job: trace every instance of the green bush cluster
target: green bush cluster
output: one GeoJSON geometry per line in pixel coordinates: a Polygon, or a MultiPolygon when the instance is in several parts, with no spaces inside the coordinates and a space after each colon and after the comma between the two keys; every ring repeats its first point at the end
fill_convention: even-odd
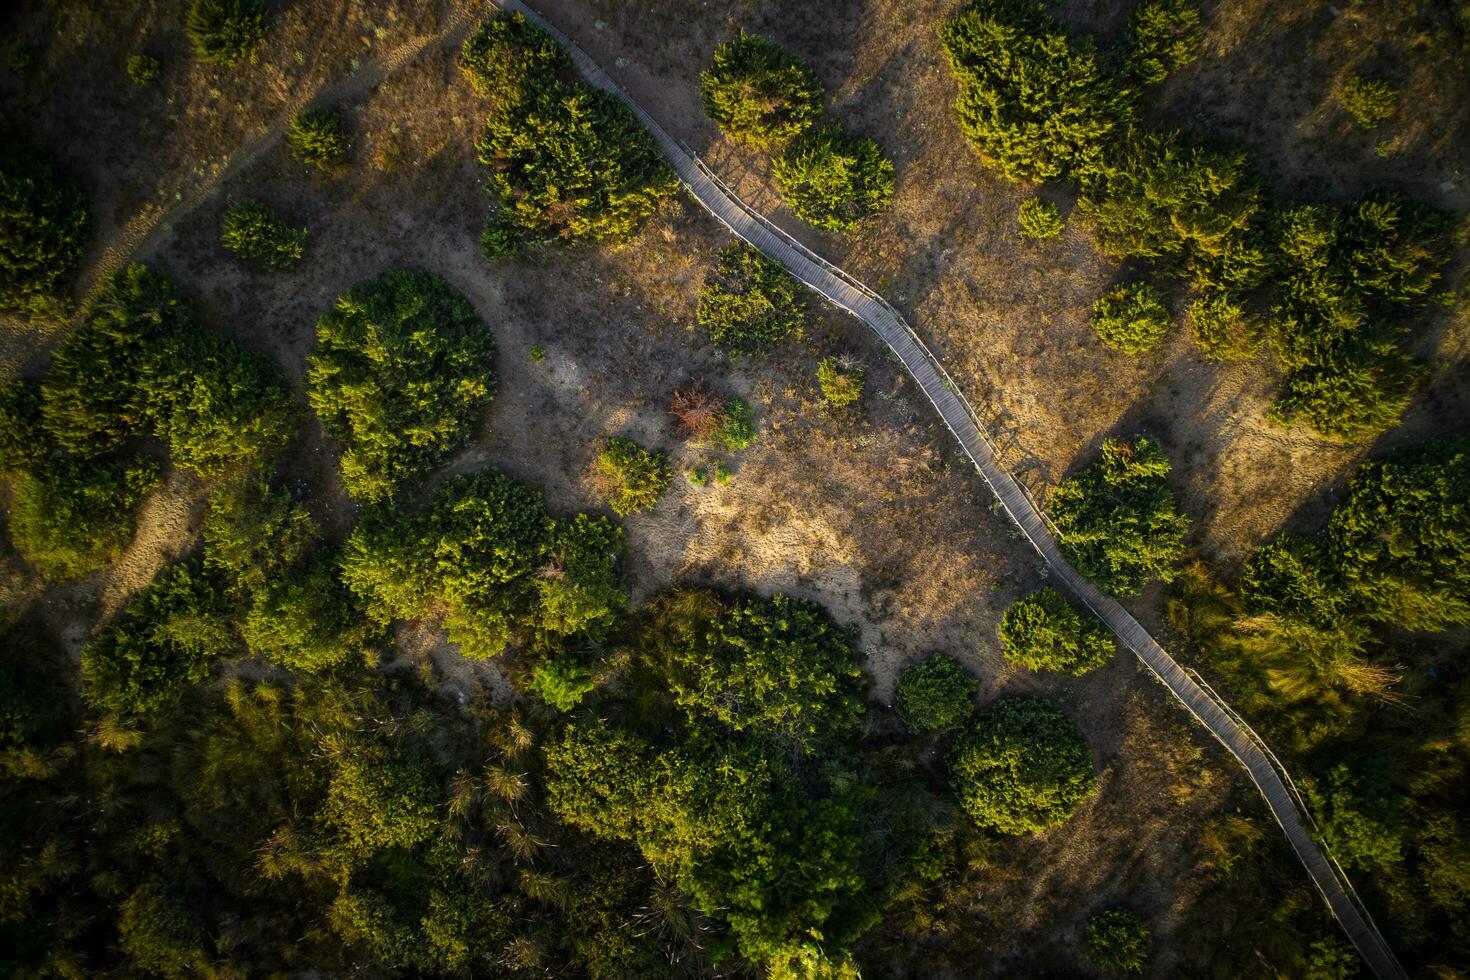
{"type": "Polygon", "coordinates": [[[1009,660],[1028,670],[1064,671],[1079,676],[1105,664],[1116,652],[1116,642],[1110,631],[1092,614],[1079,612],[1056,590],[1046,587],[1013,603],[1003,615],[999,629],[1002,650],[1009,660]]]}
{"type": "Polygon", "coordinates": [[[499,202],[499,211],[482,235],[482,250],[491,259],[509,255],[525,247],[553,242],[625,238],[677,188],[677,181],[651,136],[619,97],[578,80],[567,70],[569,62],[552,39],[517,13],[501,12],[485,20],[465,43],[460,64],[476,90],[492,98],[491,112],[476,148],[499,202]]]}
{"type": "Polygon", "coordinates": [[[1210,359],[1226,361],[1247,359],[1254,353],[1260,344],[1262,328],[1257,317],[1248,311],[1242,303],[1231,299],[1227,293],[1209,293],[1193,301],[1188,308],[1188,320],[1192,338],[1203,354],[1210,359]]]}
{"type": "Polygon", "coordinates": [[[597,459],[597,470],[603,482],[609,505],[620,516],[651,509],[667,489],[671,481],[671,472],[667,454],[660,450],[647,450],[628,438],[616,437],[609,440],[597,459]]]}
{"type": "Polygon", "coordinates": [[[344,117],[340,111],[330,106],[301,111],[293,120],[287,135],[288,142],[296,158],[302,162],[326,172],[331,172],[346,162],[349,150],[344,117]]]}
{"type": "Polygon", "coordinates": [[[1389,193],[1373,192],[1340,210],[1308,204],[1284,212],[1279,221],[1278,247],[1282,258],[1282,273],[1268,326],[1270,340],[1288,374],[1284,393],[1271,410],[1271,419],[1284,424],[1304,422],[1321,434],[1346,439],[1362,439],[1397,424],[1422,370],[1401,346],[1407,318],[1426,306],[1452,253],[1449,218],[1389,193]]]}
{"type": "Polygon", "coordinates": [[[1172,581],[1190,523],[1186,516],[1176,513],[1173,494],[1166,481],[1171,466],[1157,439],[1138,435],[1131,440],[1106,439],[1099,460],[1052,489],[1049,511],[1067,560],[1102,589],[1116,595],[1135,595],[1151,580],[1172,581]]]}
{"type": "Polygon", "coordinates": [[[955,104],[962,128],[982,159],[1010,180],[1037,182],[1063,177],[1078,178],[1099,167],[1116,131],[1125,130],[1133,117],[1129,93],[1118,84],[1090,40],[1073,40],[1041,6],[1028,0],[982,0],[967,7],[941,27],[940,35],[960,90],[955,104]]]}
{"type": "Polygon", "coordinates": [[[975,683],[959,662],[944,654],[935,654],[923,662],[906,666],[896,682],[895,710],[912,732],[948,732],[966,723],[974,712],[975,683]]]}
{"type": "Polygon", "coordinates": [[[1059,208],[1054,202],[1040,198],[1034,197],[1023,201],[1018,210],[1018,221],[1022,236],[1037,241],[1054,239],[1061,235],[1065,227],[1059,208]]]}
{"type": "Polygon", "coordinates": [[[1013,835],[1040,832],[1063,823],[1096,788],[1091,755],[1083,735],[1059,709],[1036,697],[1014,697],[998,700],[977,713],[970,727],[956,740],[949,757],[950,783],[964,811],[978,826],[1013,835]]]}
{"type": "Polygon", "coordinates": [[[712,938],[714,960],[738,956],[751,963],[803,962],[818,975],[852,975],[834,971],[846,946],[874,920],[863,873],[864,822],[870,818],[869,795],[834,739],[850,737],[863,711],[857,667],[847,638],[814,605],[784,596],[724,604],[705,592],[667,594],[652,605],[640,653],[649,671],[650,694],[667,688],[673,711],[654,742],[627,721],[587,718],[571,725],[546,749],[547,803],[558,819],[603,840],[631,842],[646,861],[668,869],[694,909],[729,923],[726,936],[712,938]]]}
{"type": "Polygon", "coordinates": [[[1142,973],[1147,960],[1149,929],[1139,917],[1128,909],[1119,907],[1106,910],[1093,916],[1088,922],[1087,935],[1093,958],[1101,968],[1128,973],[1142,973]]]}
{"type": "Polygon", "coordinates": [[[113,461],[105,460],[49,459],[37,461],[14,476],[9,524],[15,550],[49,579],[56,581],[77,578],[99,571],[118,557],[134,537],[134,514],[141,500],[159,484],[158,466],[150,460],[113,461]]]}
{"type": "Polygon", "coordinates": [[[742,32],[737,37],[716,47],[711,66],[701,73],[701,97],[706,114],[731,138],[762,147],[779,145],[803,135],[821,116],[824,93],[820,80],[806,62],[763,37],[742,32]]]}
{"type": "Polygon", "coordinates": [[[809,749],[853,728],[861,711],[861,670],[853,659],[848,634],[831,623],[820,606],[779,594],[768,601],[743,601],[726,608],[692,643],[678,651],[670,666],[668,681],[674,702],[692,718],[713,720],[737,732],[755,730],[809,749]]]}
{"type": "Polygon", "coordinates": [[[241,259],[271,270],[279,270],[289,268],[301,259],[307,234],[306,227],[294,227],[281,216],[258,201],[240,200],[231,205],[224,214],[221,226],[221,242],[224,247],[241,259]]]}
{"type": "Polygon", "coordinates": [[[702,75],[702,97],[707,114],[732,138],[769,149],[784,148],[773,164],[773,177],[794,215],[820,228],[837,233],[848,232],[864,218],[884,208],[893,195],[894,168],[874,140],[848,135],[839,123],[818,127],[824,93],[819,79],[805,62],[762,37],[744,33],[716,48],[713,64],[702,75]]]}
{"type": "Polygon", "coordinates": [[[717,265],[700,290],[696,320],[708,332],[711,342],[731,357],[762,355],[787,338],[800,339],[804,332],[807,316],[807,307],[799,285],[781,265],[743,242],[736,242],[720,251],[717,265]]]}
{"type": "Polygon", "coordinates": [[[171,279],[136,264],[113,275],[91,308],[85,324],[58,347],[42,387],[42,420],[47,435],[62,452],[90,458],[124,450],[137,438],[150,434],[163,441],[175,462],[207,475],[256,464],[284,445],[291,432],[294,412],[285,379],[272,362],[199,325],[171,279]]]}
{"type": "Polygon", "coordinates": [[[133,537],[136,506],[159,482],[158,463],[137,453],[149,436],[162,443],[174,463],[210,477],[256,465],[274,454],[289,436],[294,412],[284,379],[272,363],[199,326],[169,279],[134,265],[109,279],[83,324],[63,341],[38,387],[24,381],[6,387],[0,409],[7,431],[0,443],[0,466],[13,474],[12,538],[18,551],[50,579],[76,578],[97,571],[116,558],[133,537]]]}
{"type": "Polygon", "coordinates": [[[850,231],[858,222],[886,206],[893,194],[894,168],[873,139],[849,136],[837,125],[817,129],[790,144],[774,164],[773,176],[783,196],[797,217],[824,230],[840,233],[850,231]]]}
{"type": "Polygon", "coordinates": [[[1159,290],[1148,282],[1136,281],[1120,284],[1107,292],[1094,303],[1091,322],[1094,330],[1107,345],[1123,353],[1138,354],[1147,352],[1158,346],[1168,332],[1171,322],[1170,313],[1159,290]]]}
{"type": "Polygon", "coordinates": [[[1343,106],[1361,128],[1373,129],[1392,117],[1396,109],[1398,93],[1394,87],[1381,80],[1353,75],[1344,84],[1341,97],[1343,106]]]}
{"type": "Polygon", "coordinates": [[[536,666],[528,687],[549,705],[561,712],[571,712],[597,685],[585,664],[571,654],[559,653],[536,666]]]}
{"type": "Polygon", "coordinates": [[[186,25],[187,32],[198,56],[202,61],[228,68],[236,65],[250,56],[265,36],[266,25],[264,0],[194,0],[188,14],[186,25]]]}
{"type": "Polygon", "coordinates": [[[0,312],[20,314],[32,318],[54,318],[67,309],[66,282],[80,263],[89,221],[82,192],[62,177],[53,163],[34,151],[8,147],[0,156],[0,312]]]}
{"type": "Polygon", "coordinates": [[[1196,60],[1202,49],[1203,33],[1199,11],[1189,0],[1138,0],[1131,12],[1124,46],[1123,73],[1133,83],[1144,85],[1158,84],[1174,72],[1196,60]]]}
{"type": "Polygon", "coordinates": [[[1301,637],[1326,636],[1319,645],[1329,656],[1333,645],[1361,646],[1342,638],[1360,635],[1362,623],[1375,622],[1415,631],[1438,631],[1470,624],[1470,452],[1461,443],[1436,444],[1363,464],[1350,483],[1346,498],[1333,510],[1324,539],[1305,539],[1284,535],[1263,546],[1248,561],[1241,580],[1242,594],[1251,610],[1275,617],[1301,637]]]}
{"type": "Polygon", "coordinates": [[[126,67],[128,76],[133,83],[141,88],[150,87],[155,83],[161,72],[161,64],[157,58],[146,54],[137,54],[129,58],[126,67]]]}
{"type": "Polygon", "coordinates": [[[863,367],[844,358],[829,356],[822,359],[817,366],[818,381],[823,400],[829,407],[836,409],[844,408],[857,402],[862,394],[865,371],[863,367]]]}
{"type": "Polygon", "coordinates": [[[1162,271],[1187,277],[1199,286],[1239,296],[1259,284],[1268,270],[1268,255],[1262,227],[1266,204],[1264,191],[1250,158],[1242,151],[1205,147],[1175,133],[1141,133],[1112,151],[1112,161],[1104,173],[1086,185],[1077,208],[1094,226],[1100,247],[1111,256],[1146,259],[1162,271]]]}
{"type": "MultiPolygon", "coordinates": [[[[940,29],[960,90],[957,108],[962,125],[984,160],[1009,179],[1035,181],[1066,177],[1081,187],[1078,211],[1094,228],[1100,248],[1118,258],[1143,260],[1157,272],[1188,279],[1200,294],[1191,309],[1192,329],[1207,357],[1222,359],[1246,358],[1262,332],[1270,335],[1288,373],[1286,390],[1270,415],[1277,423],[1306,423],[1325,436],[1364,439],[1396,423],[1420,372],[1399,344],[1448,258],[1445,218],[1394,196],[1376,192],[1341,210],[1311,204],[1276,212],[1249,156],[1238,148],[1209,146],[1179,133],[1151,131],[1137,124],[1135,94],[1198,56],[1201,38],[1200,16],[1188,0],[1147,0],[1136,5],[1117,58],[1102,58],[1087,39],[1072,39],[1046,10],[1028,0],[978,0],[940,29]],[[1255,307],[1262,284],[1275,294],[1271,323],[1262,331],[1255,307]],[[1412,294],[1412,301],[1392,299],[1396,286],[1412,294]]],[[[1344,103],[1370,127],[1392,112],[1395,92],[1382,83],[1354,77],[1344,88],[1344,103]]]]}
{"type": "Polygon", "coordinates": [[[483,659],[499,654],[518,632],[602,637],[627,602],[617,583],[614,564],[622,546],[621,529],[602,518],[580,515],[569,521],[552,520],[540,496],[500,473],[483,472],[452,478],[436,490],[424,510],[406,517],[388,512],[370,512],[348,537],[341,559],[343,579],[379,623],[438,616],[466,656],[483,659]]]}
{"type": "Polygon", "coordinates": [[[217,594],[214,586],[196,563],[176,565],[162,574],[131,602],[123,620],[99,633],[81,652],[82,698],[94,708],[123,716],[153,714],[177,700],[185,686],[202,680],[211,674],[214,660],[229,646],[229,627],[217,613],[217,594]]]}
{"type": "Polygon", "coordinates": [[[337,298],[333,309],[317,321],[317,349],[308,357],[307,396],[324,427],[342,445],[341,468],[343,482],[350,495],[365,502],[385,501],[444,462],[467,441],[494,392],[494,340],[466,298],[436,274],[400,268],[363,283],[337,298]]]}

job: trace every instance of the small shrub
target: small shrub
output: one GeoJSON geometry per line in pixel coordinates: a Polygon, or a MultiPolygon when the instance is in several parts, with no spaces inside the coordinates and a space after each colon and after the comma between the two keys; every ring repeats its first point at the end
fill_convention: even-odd
{"type": "Polygon", "coordinates": [[[1140,0],[1131,12],[1125,45],[1124,68],[1130,79],[1145,85],[1157,84],[1173,72],[1197,59],[1202,49],[1203,33],[1199,11],[1189,0],[1140,0]]]}
{"type": "Polygon", "coordinates": [[[802,135],[822,113],[823,88],[814,71],[802,60],[762,37],[743,33],[716,48],[711,67],[701,73],[701,97],[707,115],[731,138],[765,148],[802,135]]]}
{"type": "Polygon", "coordinates": [[[709,481],[709,472],[703,467],[695,467],[687,471],[687,476],[690,483],[695,486],[700,487],[706,486],[709,481]]]}
{"type": "Polygon", "coordinates": [[[832,408],[842,408],[853,404],[860,398],[863,389],[864,371],[862,366],[851,362],[847,359],[829,356],[820,361],[817,368],[819,385],[824,402],[832,408]]]}
{"type": "Polygon", "coordinates": [[[158,465],[143,459],[130,462],[103,463],[72,460],[51,460],[18,475],[13,484],[10,529],[16,550],[50,580],[59,581],[91,574],[114,560],[133,539],[137,504],[158,485],[158,465]]]}
{"type": "Polygon", "coordinates": [[[718,416],[715,428],[715,434],[723,446],[730,452],[737,452],[749,446],[755,437],[754,416],[751,407],[738,397],[732,397],[718,416]]]}
{"type": "Polygon", "coordinates": [[[127,73],[132,82],[139,87],[149,87],[154,84],[161,72],[161,65],[158,59],[146,54],[138,54],[130,57],[126,67],[127,73]]]}
{"type": "Polygon", "coordinates": [[[216,613],[217,597],[210,582],[195,564],[182,564],[168,569],[133,599],[121,621],[105,629],[81,651],[82,697],[92,707],[125,716],[152,714],[176,700],[186,685],[202,681],[210,675],[214,658],[227,649],[230,639],[228,626],[216,613]]]}
{"type": "Polygon", "coordinates": [[[1013,835],[1039,832],[1064,822],[1095,787],[1091,753],[1080,731],[1059,709],[1036,697],[1009,698],[998,700],[977,713],[971,727],[957,739],[949,757],[950,781],[962,808],[978,826],[1013,835]]]}
{"type": "Polygon", "coordinates": [[[288,141],[296,158],[323,171],[331,171],[347,161],[348,149],[343,115],[336,108],[318,108],[303,111],[294,118],[288,134],[288,141]]]}
{"type": "Polygon", "coordinates": [[[1113,908],[1093,916],[1088,924],[1087,935],[1094,959],[1101,968],[1142,974],[1147,957],[1148,927],[1136,914],[1124,908],[1113,908]]]}
{"type": "Polygon", "coordinates": [[[540,363],[544,361],[546,357],[546,351],[544,346],[538,344],[530,346],[529,353],[530,358],[533,363],[540,363]]]}
{"type": "Polygon", "coordinates": [[[1341,98],[1344,107],[1362,129],[1374,129],[1394,115],[1399,93],[1394,87],[1383,81],[1355,75],[1349,78],[1344,85],[1341,98]]]}
{"type": "Polygon", "coordinates": [[[1119,285],[1106,293],[1094,303],[1092,314],[1092,326],[1100,338],[1113,349],[1129,354],[1138,354],[1153,350],[1162,340],[1170,328],[1170,316],[1162,296],[1156,288],[1145,282],[1133,282],[1119,285]]]}
{"type": "Polygon", "coordinates": [[[231,205],[224,215],[221,232],[221,244],[238,257],[270,270],[287,269],[301,259],[308,229],[294,227],[258,201],[242,200],[231,205]]]}
{"type": "Polygon", "coordinates": [[[610,506],[620,516],[652,508],[671,483],[671,472],[667,454],[661,451],[651,451],[626,438],[615,437],[611,439],[598,457],[597,468],[604,482],[610,506]]]}
{"type": "Polygon", "coordinates": [[[1247,359],[1254,353],[1261,341],[1261,325],[1242,306],[1223,293],[1211,293],[1192,302],[1188,309],[1188,319],[1192,337],[1204,355],[1213,360],[1229,361],[1247,359]]]}
{"type": "Polygon", "coordinates": [[[596,685],[588,668],[571,654],[558,654],[536,666],[529,687],[549,705],[560,712],[571,712],[596,685]]]}
{"type": "Polygon", "coordinates": [[[65,282],[80,263],[89,221],[82,194],[75,186],[64,180],[50,161],[32,151],[7,148],[0,156],[0,312],[15,313],[34,318],[55,318],[66,309],[65,282]]]}
{"type": "Polygon", "coordinates": [[[205,62],[225,67],[232,67],[250,56],[265,35],[265,0],[194,0],[187,19],[187,32],[200,59],[205,62]]]}
{"type": "Polygon", "coordinates": [[[696,321],[709,332],[710,341],[731,357],[763,354],[787,338],[799,339],[803,334],[808,310],[798,283],[777,263],[742,241],[721,249],[717,266],[700,291],[696,321]]]}
{"type": "Polygon", "coordinates": [[[1108,629],[1090,613],[1079,612],[1059,593],[1049,587],[1044,588],[1012,604],[1003,615],[999,630],[1003,652],[1009,660],[1028,670],[1064,671],[1079,676],[1105,664],[1116,651],[1116,642],[1108,629]]]}
{"type": "Polygon", "coordinates": [[[1062,233],[1065,226],[1058,207],[1054,202],[1038,198],[1029,198],[1021,204],[1018,211],[1018,219],[1022,236],[1034,240],[1047,240],[1059,237],[1062,233]]]}
{"type": "Polygon", "coordinates": [[[894,167],[872,139],[848,136],[837,125],[814,132],[791,144],[774,163],[773,174],[777,185],[796,216],[822,229],[839,233],[849,231],[861,220],[886,206],[893,194],[894,167]]]}
{"type": "Polygon", "coordinates": [[[712,465],[711,474],[714,480],[717,485],[724,485],[730,480],[732,475],[727,463],[723,460],[718,460],[712,465]]]}
{"type": "Polygon", "coordinates": [[[961,664],[949,656],[937,654],[922,663],[909,665],[900,673],[896,687],[896,711],[913,732],[945,731],[956,728],[968,721],[974,710],[975,684],[961,664]]]}
{"type": "Polygon", "coordinates": [[[317,349],[308,357],[307,396],[327,431],[342,443],[341,469],[347,491],[366,503],[390,498],[409,480],[424,476],[466,442],[478,417],[491,401],[494,385],[494,340],[467,300],[440,277],[413,270],[395,270],[353,288],[317,323],[317,349]]]}

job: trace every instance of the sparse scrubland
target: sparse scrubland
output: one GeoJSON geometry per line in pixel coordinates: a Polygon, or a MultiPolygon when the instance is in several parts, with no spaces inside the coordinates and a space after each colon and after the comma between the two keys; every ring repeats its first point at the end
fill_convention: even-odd
{"type": "MultiPolygon", "coordinates": [[[[65,2],[13,14],[0,81],[9,141],[0,166],[0,505],[0,969],[15,976],[977,976],[1356,976],[1358,963],[1249,784],[1015,537],[908,376],[866,333],[695,208],[627,105],[581,78],[563,48],[518,13],[472,21],[422,2],[199,0],[168,12],[65,2]]],[[[1327,846],[1413,974],[1455,976],[1470,966],[1470,690],[1462,661],[1470,614],[1470,448],[1464,443],[1464,194],[1414,155],[1463,160],[1470,115],[1449,97],[1470,65],[1463,14],[1353,7],[1332,15],[1143,0],[1116,10],[1004,0],[956,6],[707,7],[566,0],[545,11],[748,199],[885,293],[945,360],[1044,509],[1066,557],[1221,692],[1287,763],[1327,846]],[[1217,80],[1331,63],[1308,126],[1217,80]],[[1290,130],[1342,183],[1289,179],[1270,134],[1290,130]],[[1197,391],[1227,391],[1210,411],[1186,412],[1197,391]],[[1237,103],[1257,128],[1226,131],[1237,103]]]]}

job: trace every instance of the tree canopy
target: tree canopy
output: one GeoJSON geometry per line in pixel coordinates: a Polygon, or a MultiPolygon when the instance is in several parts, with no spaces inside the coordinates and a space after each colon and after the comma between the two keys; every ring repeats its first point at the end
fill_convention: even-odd
{"type": "Polygon", "coordinates": [[[113,461],[49,459],[17,473],[13,484],[9,525],[15,550],[48,578],[57,581],[81,577],[100,570],[117,558],[134,537],[137,506],[159,483],[158,465],[151,460],[113,461]]]}
{"type": "Polygon", "coordinates": [[[1043,588],[1015,602],[1004,612],[999,629],[1002,649],[1008,659],[1029,670],[1052,670],[1081,675],[1106,663],[1116,652],[1116,643],[1110,631],[1093,614],[1079,612],[1057,591],[1049,587],[1043,588]]]}
{"type": "Polygon", "coordinates": [[[350,494],[367,503],[391,498],[410,481],[420,479],[466,443],[494,391],[494,340],[467,300],[439,276],[401,268],[359,285],[340,297],[317,324],[317,348],[308,358],[307,397],[328,432],[342,444],[341,465],[343,482],[350,494]]]}
{"type": "Polygon", "coordinates": [[[187,32],[198,56],[203,61],[227,68],[232,67],[249,57],[265,36],[265,0],[194,0],[189,12],[186,24],[187,32]]]}
{"type": "Polygon", "coordinates": [[[821,115],[824,92],[820,80],[806,62],[763,37],[743,32],[715,48],[711,66],[701,73],[701,96],[706,114],[731,138],[765,148],[784,143],[805,133],[821,115]]]}
{"type": "Polygon", "coordinates": [[[677,180],[651,136],[619,97],[589,85],[565,70],[567,62],[552,38],[515,12],[501,12],[486,20],[466,42],[460,63],[476,90],[491,97],[491,112],[476,148],[500,207],[482,237],[482,249],[489,258],[503,257],[528,246],[552,242],[625,238],[677,188],[677,180]]]}
{"type": "Polygon", "coordinates": [[[170,278],[135,264],[113,276],[90,309],[86,322],[60,345],[42,382],[42,424],[50,440],[63,452],[88,459],[127,448],[133,440],[150,434],[164,443],[174,461],[207,476],[255,464],[281,447],[293,432],[293,404],[284,377],[273,362],[198,324],[189,305],[170,278]]]}
{"type": "Polygon", "coordinates": [[[518,630],[543,630],[552,635],[598,635],[606,631],[627,600],[617,585],[613,568],[621,548],[621,530],[604,519],[579,515],[569,521],[555,521],[548,515],[540,495],[499,473],[487,471],[455,477],[437,488],[425,509],[408,517],[383,511],[370,513],[350,534],[341,557],[343,580],[379,623],[437,616],[467,656],[481,658],[498,655],[518,630]]]}
{"type": "Polygon", "coordinates": [[[853,657],[849,639],[815,604],[779,594],[767,601],[742,601],[724,610],[689,644],[676,652],[669,674],[670,689],[677,705],[693,717],[713,719],[737,732],[751,731],[779,737],[807,748],[849,730],[861,713],[861,670],[853,657]]]}
{"type": "Polygon", "coordinates": [[[1278,423],[1305,422],[1322,435],[1361,440],[1396,424],[1422,371],[1400,344],[1407,331],[1407,318],[1424,307],[1433,293],[1451,251],[1447,217],[1394,195],[1374,192],[1338,211],[1319,205],[1304,205],[1283,213],[1279,222],[1278,245],[1282,275],[1269,323],[1269,338],[1288,374],[1285,392],[1270,413],[1278,423]]]}
{"type": "Polygon", "coordinates": [[[977,713],[971,726],[954,744],[949,761],[950,783],[963,809],[978,825],[1006,834],[1023,834],[1043,831],[1066,821],[1080,802],[1092,794],[1095,785],[1091,755],[1082,734],[1060,710],[1037,698],[1023,697],[998,700],[977,713]]]}
{"type": "Polygon", "coordinates": [[[873,139],[847,135],[840,126],[832,125],[814,131],[790,144],[774,164],[773,176],[784,198],[797,217],[827,231],[840,233],[849,231],[860,221],[884,208],[893,195],[894,168],[873,139]]]}
{"type": "Polygon", "coordinates": [[[1099,165],[1115,131],[1127,127],[1133,110],[1127,91],[1117,84],[1090,40],[1072,40],[1051,15],[1030,0],[981,0],[970,5],[942,26],[939,32],[960,90],[955,104],[962,128],[983,160],[1007,179],[1032,182],[1081,175],[1099,165]]]}
{"type": "Polygon", "coordinates": [[[69,305],[65,293],[67,280],[80,263],[89,222],[83,193],[61,175],[54,164],[37,151],[8,147],[0,156],[0,312],[15,313],[34,318],[56,317],[69,305]]]}
{"type": "Polygon", "coordinates": [[[1172,581],[1191,521],[1175,511],[1174,497],[1166,481],[1171,466],[1157,439],[1139,435],[1130,440],[1106,439],[1099,460],[1052,489],[1049,512],[1066,557],[1085,575],[1103,589],[1117,595],[1136,595],[1150,580],[1172,581]]]}
{"type": "Polygon", "coordinates": [[[204,679],[212,672],[214,659],[229,643],[228,627],[216,614],[217,592],[198,564],[180,564],[164,572],[132,601],[122,621],[98,634],[82,651],[83,697],[91,706],[121,715],[147,715],[158,711],[180,698],[184,686],[204,679]]]}

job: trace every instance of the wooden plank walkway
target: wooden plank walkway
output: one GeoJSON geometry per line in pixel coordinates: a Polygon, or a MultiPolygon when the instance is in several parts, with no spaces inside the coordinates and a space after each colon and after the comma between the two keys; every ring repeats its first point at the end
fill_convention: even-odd
{"type": "Polygon", "coordinates": [[[1213,691],[1186,672],[1120,603],[1100,591],[1065,560],[1043,512],[1002,465],[975,412],[935,356],[891,305],[852,277],[809,250],[742,201],[686,145],[672,137],[585,53],[559,30],[519,0],[496,0],[497,7],[520,12],[564,45],[578,69],[593,84],[622,98],[655,138],[690,194],[733,233],[781,264],[799,281],[867,324],[902,361],[1006,511],[1051,569],[1051,575],[1093,611],[1195,718],[1241,763],[1264,798],[1293,848],[1346,934],[1376,977],[1394,980],[1407,976],[1340,869],[1320,848],[1307,824],[1311,819],[1285,772],[1260,738],[1213,691]]]}

